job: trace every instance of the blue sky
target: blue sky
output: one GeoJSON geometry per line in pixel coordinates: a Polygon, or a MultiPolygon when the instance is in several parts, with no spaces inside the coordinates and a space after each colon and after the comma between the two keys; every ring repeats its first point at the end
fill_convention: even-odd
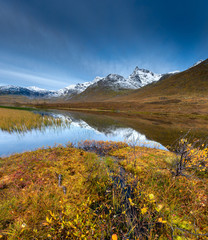
{"type": "Polygon", "coordinates": [[[116,73],[127,77],[136,67],[145,68],[157,73],[163,73],[176,70],[184,70],[192,65],[200,59],[206,59],[208,55],[208,0],[202,0],[176,0],[172,1],[156,0],[61,0],[0,0],[0,85],[9,84],[23,86],[36,86],[49,89],[59,89],[78,82],[92,81],[96,76],[105,76],[110,73],[116,73]]]}

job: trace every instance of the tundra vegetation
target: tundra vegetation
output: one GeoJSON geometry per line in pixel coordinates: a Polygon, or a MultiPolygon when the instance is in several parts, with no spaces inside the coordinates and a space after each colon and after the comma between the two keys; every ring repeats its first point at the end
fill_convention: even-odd
{"type": "Polygon", "coordinates": [[[180,146],[184,146],[184,151],[173,153],[169,151],[133,146],[120,142],[86,141],[81,143],[76,148],[70,143],[64,147],[60,146],[12,155],[8,157],[0,159],[0,239],[114,239],[207,239],[208,235],[207,212],[208,208],[207,201],[208,166],[207,159],[208,150],[206,145],[194,147],[184,139],[180,139],[180,146]],[[180,163],[184,166],[178,171],[180,163]]]}

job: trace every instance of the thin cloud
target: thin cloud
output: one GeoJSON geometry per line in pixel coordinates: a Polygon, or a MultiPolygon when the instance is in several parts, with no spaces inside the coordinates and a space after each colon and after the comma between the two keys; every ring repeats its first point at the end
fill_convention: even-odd
{"type": "MultiPolygon", "coordinates": [[[[58,86],[56,85],[65,85],[66,87],[67,83],[66,82],[62,82],[62,81],[50,78],[43,77],[35,75],[19,72],[6,70],[4,69],[0,69],[0,76],[3,80],[4,78],[8,79],[15,78],[18,83],[18,79],[19,80],[23,82],[22,86],[23,85],[27,84],[27,86],[32,85],[35,83],[40,86],[44,83],[44,85],[47,85],[53,87],[53,88],[58,86]]],[[[3,84],[6,85],[5,81],[3,84]]]]}

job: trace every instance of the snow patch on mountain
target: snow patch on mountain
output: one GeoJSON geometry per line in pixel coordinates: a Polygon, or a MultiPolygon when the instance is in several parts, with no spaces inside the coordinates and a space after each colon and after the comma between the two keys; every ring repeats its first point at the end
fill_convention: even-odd
{"type": "Polygon", "coordinates": [[[72,95],[78,94],[82,92],[89,86],[93,83],[90,82],[87,82],[83,83],[79,83],[75,85],[70,85],[64,88],[57,91],[54,95],[56,97],[62,96],[66,96],[66,94],[69,98],[72,95]]]}
{"type": "Polygon", "coordinates": [[[98,86],[101,87],[109,87],[115,90],[118,90],[122,88],[128,88],[130,87],[128,83],[124,77],[120,75],[116,74],[109,74],[109,75],[103,78],[96,78],[96,81],[88,88],[93,88],[98,86]]]}
{"type": "Polygon", "coordinates": [[[106,77],[102,78],[97,78],[97,81],[90,86],[89,88],[98,87],[96,86],[103,87],[107,87],[112,89],[113,90],[132,89],[137,89],[146,85],[153,82],[153,81],[157,81],[164,75],[160,74],[156,74],[150,71],[145,69],[141,69],[137,67],[136,67],[132,74],[127,78],[124,78],[123,76],[116,74],[110,74],[106,77]]]}
{"type": "Polygon", "coordinates": [[[43,89],[37,87],[31,86],[33,87],[24,87],[9,85],[5,85],[7,86],[0,86],[0,95],[19,95],[26,96],[32,98],[38,97],[42,98],[46,98],[50,97],[54,95],[56,91],[43,89]]]}
{"type": "Polygon", "coordinates": [[[127,78],[127,82],[128,80],[130,84],[131,82],[132,88],[132,89],[136,89],[142,87],[155,81],[157,81],[164,75],[162,74],[157,74],[145,69],[141,69],[138,67],[136,67],[132,74],[127,78]]]}
{"type": "Polygon", "coordinates": [[[168,72],[168,74],[176,74],[180,72],[179,70],[175,70],[177,71],[168,72]]]}
{"type": "Polygon", "coordinates": [[[205,60],[200,60],[196,62],[192,67],[196,66],[205,60]]]}
{"type": "Polygon", "coordinates": [[[95,83],[103,79],[103,77],[100,77],[99,76],[95,77],[95,79],[91,82],[94,83],[95,83]]]}
{"type": "Polygon", "coordinates": [[[64,88],[59,90],[56,92],[55,92],[53,96],[56,97],[65,96],[72,97],[72,96],[80,93],[84,91],[90,86],[95,83],[101,80],[103,78],[99,77],[96,77],[93,81],[89,82],[80,83],[72,85],[70,85],[64,88]]]}
{"type": "Polygon", "coordinates": [[[28,86],[30,87],[26,87],[26,89],[36,92],[40,92],[44,93],[49,92],[56,92],[53,90],[48,90],[44,89],[34,86],[28,86]]]}
{"type": "Polygon", "coordinates": [[[0,90],[6,90],[12,88],[18,88],[16,86],[10,85],[3,85],[5,86],[0,86],[0,90]]]}

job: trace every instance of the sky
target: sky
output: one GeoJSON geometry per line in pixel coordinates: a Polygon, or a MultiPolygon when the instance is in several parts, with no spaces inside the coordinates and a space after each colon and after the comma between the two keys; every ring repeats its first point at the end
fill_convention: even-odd
{"type": "Polygon", "coordinates": [[[136,66],[150,70],[156,73],[164,73],[179,70],[185,70],[199,60],[208,58],[208,0],[176,0],[172,1],[162,0],[56,0],[0,0],[0,85],[35,86],[48,89],[55,90],[74,84],[93,80],[97,76],[103,77],[111,73],[116,73],[126,77],[131,74],[136,66]]]}

